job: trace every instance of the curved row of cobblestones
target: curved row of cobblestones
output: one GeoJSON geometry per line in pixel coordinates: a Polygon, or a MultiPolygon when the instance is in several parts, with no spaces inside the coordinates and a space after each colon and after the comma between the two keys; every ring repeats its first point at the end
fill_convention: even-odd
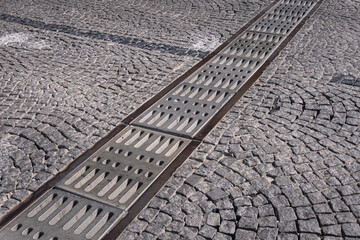
{"type": "Polygon", "coordinates": [[[360,239],[360,233],[360,128],[360,100],[358,82],[360,82],[360,57],[359,53],[360,23],[356,16],[360,13],[355,1],[325,1],[313,18],[310,19],[259,80],[234,107],[199,147],[198,151],[191,156],[149,204],[127,228],[118,239],[281,239],[360,239]],[[351,79],[351,85],[345,79],[351,79]]]}
{"type": "Polygon", "coordinates": [[[0,16],[0,85],[0,216],[2,216],[70,162],[118,124],[123,118],[201,59],[195,56],[187,56],[178,51],[185,49],[201,50],[207,52],[212,50],[233,31],[239,28],[248,21],[271,1],[238,1],[225,5],[226,1],[219,2],[221,8],[213,8],[213,1],[195,1],[191,2],[179,1],[120,1],[72,1],[6,1],[1,1],[0,16]],[[103,35],[137,39],[148,44],[149,49],[133,44],[123,44],[105,39],[100,40],[103,35]],[[61,30],[75,29],[101,36],[93,38],[61,30]],[[224,20],[221,13],[224,9],[234,12],[230,20],[224,20]],[[162,44],[174,47],[173,51],[163,52],[156,50],[162,44]]]}
{"type": "Polygon", "coordinates": [[[174,46],[206,51],[212,50],[220,43],[224,41],[255,14],[272,1],[241,1],[231,0],[211,1],[207,0],[177,1],[166,0],[150,1],[119,1],[89,1],[83,2],[62,0],[58,1],[11,1],[5,0],[1,12],[19,17],[23,17],[41,21],[50,24],[56,24],[74,27],[80,29],[90,30],[139,39],[154,43],[161,43],[174,46]]]}

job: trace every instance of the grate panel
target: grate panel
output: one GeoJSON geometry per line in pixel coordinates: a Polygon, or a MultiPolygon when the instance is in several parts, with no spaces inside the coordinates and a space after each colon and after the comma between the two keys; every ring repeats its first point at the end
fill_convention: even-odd
{"type": "Polygon", "coordinates": [[[257,32],[247,31],[241,35],[235,40],[231,43],[229,47],[225,48],[220,54],[220,56],[228,56],[249,58],[263,61],[267,59],[270,54],[282,43],[285,38],[284,36],[275,34],[261,33],[257,32]]]}
{"type": "Polygon", "coordinates": [[[212,59],[209,63],[189,77],[186,82],[199,87],[205,87],[217,90],[233,92],[234,93],[238,91],[249,78],[253,75],[284,40],[285,36],[273,34],[262,33],[247,31],[236,39],[226,48],[219,54],[212,59]]]}
{"type": "Polygon", "coordinates": [[[127,127],[81,165],[61,181],[57,186],[63,189],[127,210],[149,186],[189,143],[189,140],[184,139],[136,127],[127,127]]]}
{"type": "Polygon", "coordinates": [[[193,137],[208,121],[234,94],[227,91],[205,87],[206,83],[205,81],[203,86],[199,87],[189,83],[183,83],[162,98],[148,110],[143,113],[134,123],[134,125],[142,126],[189,137],[193,137]]]}
{"type": "Polygon", "coordinates": [[[249,30],[260,32],[264,32],[273,34],[277,34],[288,35],[299,23],[315,5],[316,3],[315,1],[297,0],[286,0],[288,1],[283,1],[276,5],[267,13],[254,24],[252,26],[249,30]]]}
{"type": "Polygon", "coordinates": [[[29,208],[20,215],[12,222],[0,232],[0,239],[4,240],[37,239],[43,240],[68,239],[92,239],[97,240],[102,238],[125,214],[125,212],[110,206],[106,206],[90,200],[82,198],[67,192],[62,191],[58,189],[52,189],[29,208]]]}

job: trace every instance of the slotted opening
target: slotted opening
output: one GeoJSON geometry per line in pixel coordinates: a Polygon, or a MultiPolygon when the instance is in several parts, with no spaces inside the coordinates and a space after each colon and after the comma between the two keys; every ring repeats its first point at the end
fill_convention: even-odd
{"type": "Polygon", "coordinates": [[[173,139],[168,139],[154,152],[157,154],[161,154],[173,141],[173,139]]]}
{"type": "MultiPolygon", "coordinates": [[[[30,218],[34,217],[37,214],[43,209],[52,201],[57,197],[57,194],[50,194],[47,198],[36,207],[29,213],[28,214],[27,216],[30,218]]],[[[21,223],[20,226],[21,228],[21,223]]]]}
{"type": "Polygon", "coordinates": [[[123,169],[126,171],[130,171],[133,167],[131,166],[127,166],[123,169]]]}
{"type": "Polygon", "coordinates": [[[111,165],[113,168],[117,168],[120,164],[119,162],[116,162],[111,165]]]}
{"type": "Polygon", "coordinates": [[[85,191],[86,192],[90,192],[92,190],[101,182],[109,175],[109,172],[105,172],[101,174],[93,181],[93,182],[84,189],[85,191]]]}
{"type": "Polygon", "coordinates": [[[164,138],[163,136],[159,136],[155,141],[146,148],[146,151],[152,151],[164,138]]]}
{"type": "Polygon", "coordinates": [[[84,166],[84,167],[74,174],[66,181],[65,180],[65,185],[69,185],[73,183],[76,180],[83,174],[88,170],[90,169],[90,166],[84,166]]]}
{"type": "Polygon", "coordinates": [[[159,121],[156,125],[158,127],[160,127],[170,119],[173,115],[174,114],[169,114],[169,113],[159,121]]]}
{"type": "Polygon", "coordinates": [[[33,239],[39,239],[45,234],[42,232],[37,232],[33,237],[33,239]]]}
{"type": "Polygon", "coordinates": [[[112,213],[106,213],[97,223],[86,235],[86,238],[89,239],[93,238],[102,227],[111,219],[114,214],[112,213]]]}
{"type": "Polygon", "coordinates": [[[54,225],[64,217],[68,213],[78,204],[78,201],[71,201],[68,205],[61,210],[56,216],[52,218],[49,222],[50,225],[54,225]]]}
{"type": "Polygon", "coordinates": [[[128,157],[132,155],[132,152],[130,151],[128,151],[124,153],[124,156],[128,157]]]}
{"type": "Polygon", "coordinates": [[[82,233],[96,218],[102,211],[102,209],[95,209],[79,226],[75,229],[74,233],[77,235],[82,233]]]}
{"type": "Polygon", "coordinates": [[[136,159],[138,160],[142,160],[144,157],[144,155],[139,155],[139,157],[138,155],[136,159]]]}
{"type": "Polygon", "coordinates": [[[145,131],[139,131],[131,137],[126,143],[125,141],[125,145],[127,145],[127,146],[131,144],[141,136],[144,132],[145,131]]]}
{"type": "Polygon", "coordinates": [[[190,87],[188,87],[179,95],[182,97],[186,96],[194,87],[188,86],[190,87]]]}
{"type": "Polygon", "coordinates": [[[121,184],[109,195],[108,199],[111,200],[115,199],[132,181],[131,179],[127,179],[121,184]]]}
{"type": "Polygon", "coordinates": [[[119,182],[120,181],[122,177],[120,176],[116,176],[99,192],[98,193],[97,195],[101,197],[105,195],[111,188],[115,186],[115,184],[119,182]]]}
{"type": "Polygon", "coordinates": [[[64,204],[63,203],[67,201],[67,197],[62,197],[59,199],[49,208],[41,215],[39,216],[38,220],[41,222],[45,220],[60,207],[64,204]]]}
{"type": "Polygon", "coordinates": [[[164,115],[164,112],[160,112],[152,118],[147,124],[151,125],[152,124],[157,121],[160,117],[164,115]]]}
{"type": "Polygon", "coordinates": [[[22,226],[22,224],[17,224],[11,228],[11,231],[18,231],[22,226]]]}
{"type": "Polygon", "coordinates": [[[208,79],[204,85],[207,86],[211,84],[216,78],[217,77],[210,77],[209,80],[208,79]]]}
{"type": "Polygon", "coordinates": [[[206,75],[203,76],[200,78],[199,79],[196,83],[198,85],[202,84],[208,77],[209,76],[204,76],[206,75]]]}
{"type": "Polygon", "coordinates": [[[144,122],[152,116],[156,111],[151,111],[145,115],[139,122],[142,123],[144,122]]]}
{"type": "Polygon", "coordinates": [[[136,131],[136,130],[132,128],[133,129],[130,129],[125,133],[120,136],[116,141],[116,143],[120,143],[134,132],[136,131]]]}
{"type": "Polygon", "coordinates": [[[228,94],[229,93],[223,93],[218,97],[220,98],[216,98],[218,99],[214,102],[218,103],[221,103],[225,98],[228,94]]]}
{"type": "Polygon", "coordinates": [[[80,188],[87,182],[92,178],[99,172],[99,169],[94,169],[89,173],[77,183],[74,187],[76,188],[80,188]]]}
{"type": "Polygon", "coordinates": [[[143,184],[142,182],[138,182],[119,200],[119,203],[123,204],[127,202],[136,192],[142,185],[143,184]]]}
{"type": "Polygon", "coordinates": [[[212,91],[213,90],[206,90],[199,98],[199,100],[202,100],[206,98],[212,91]]]}
{"type": "Polygon", "coordinates": [[[110,163],[112,161],[108,159],[106,160],[105,160],[101,163],[104,165],[106,165],[110,163]]]}
{"type": "Polygon", "coordinates": [[[30,234],[33,230],[32,228],[27,228],[23,230],[22,235],[24,235],[25,236],[30,234]]]}
{"type": "Polygon", "coordinates": [[[119,154],[124,151],[121,149],[117,149],[115,152],[115,154],[119,154]]]}
{"type": "Polygon", "coordinates": [[[90,207],[92,206],[89,205],[85,206],[71,218],[72,219],[63,226],[63,230],[67,231],[68,230],[83,217],[86,213],[87,212],[92,208],[90,207]]]}
{"type": "Polygon", "coordinates": [[[186,131],[187,133],[191,133],[199,124],[202,120],[199,119],[195,121],[194,122],[186,131]]]}
{"type": "Polygon", "coordinates": [[[195,76],[188,82],[191,83],[192,83],[196,81],[201,75],[199,74],[195,76]]]}
{"type": "Polygon", "coordinates": [[[136,174],[139,174],[144,171],[141,169],[137,169],[133,172],[136,174]]]}
{"type": "Polygon", "coordinates": [[[192,121],[192,118],[188,118],[184,120],[176,130],[178,131],[182,131],[186,126],[187,124],[188,126],[188,123],[192,121]]]}
{"type": "Polygon", "coordinates": [[[214,91],[207,99],[208,102],[213,101],[216,96],[221,92],[218,91],[214,91]]]}
{"type": "Polygon", "coordinates": [[[187,87],[187,85],[182,85],[175,91],[174,91],[173,95],[176,95],[180,93],[183,89],[187,87]]]}
{"type": "Polygon", "coordinates": [[[199,94],[197,93],[203,89],[201,88],[194,88],[193,90],[188,97],[188,98],[192,99],[196,94],[199,94]]]}

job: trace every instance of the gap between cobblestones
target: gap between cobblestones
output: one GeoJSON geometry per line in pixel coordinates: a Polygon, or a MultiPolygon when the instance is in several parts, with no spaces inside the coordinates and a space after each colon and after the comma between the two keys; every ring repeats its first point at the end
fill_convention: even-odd
{"type": "MultiPolygon", "coordinates": [[[[104,239],[115,239],[156,193],[172,175],[172,174],[188,157],[197,147],[208,133],[212,130],[221,119],[262,74],[266,68],[276,57],[303,25],[307,19],[311,17],[323,1],[319,0],[310,12],[298,25],[286,39],[256,72],[222,108],[201,130],[193,139],[191,143],[174,161],[156,181],[144,194],[140,200],[136,202],[134,206],[130,208],[129,213],[104,239]]],[[[119,126],[109,133],[106,137],[102,139],[93,147],[87,151],[78,159],[68,166],[66,170],[62,172],[52,179],[41,189],[34,194],[31,199],[27,199],[17,210],[21,210],[26,208],[26,204],[29,204],[57,182],[57,179],[61,178],[78,166],[97,150],[126,126],[119,126]]],[[[80,36],[113,41],[123,44],[133,44],[129,39],[118,39],[118,36],[107,35],[97,32],[82,32],[77,29],[67,26],[57,25],[56,29],[64,33],[68,33],[80,36]]],[[[189,75],[223,49],[230,42],[247,28],[273,6],[279,1],[274,2],[274,3],[259,14],[250,22],[236,34],[205,59],[193,69],[169,86],[161,94],[168,92],[189,75]]],[[[19,23],[48,30],[50,30],[49,26],[54,30],[54,25],[49,25],[36,21],[29,20],[30,22],[20,18],[5,16],[2,14],[0,18],[5,18],[6,21],[16,22],[22,20],[19,23]]],[[[159,94],[152,99],[122,121],[127,124],[131,124],[132,120],[139,116],[143,110],[147,108],[163,96],[159,94]]],[[[4,224],[16,215],[14,211],[2,220],[0,226],[4,226],[4,224]]],[[[156,46],[161,51],[164,45],[156,46]]],[[[184,55],[189,54],[189,50],[185,50],[184,55]]],[[[141,42],[140,45],[142,46],[147,43],[141,42]]],[[[198,56],[199,52],[194,50],[198,56]]],[[[203,52],[202,54],[207,54],[203,52]]]]}
{"type": "Polygon", "coordinates": [[[189,56],[203,58],[210,53],[208,52],[201,51],[163,44],[146,42],[146,41],[140,39],[130,38],[122,36],[111,34],[101,32],[92,30],[93,31],[84,30],[69,26],[56,24],[49,24],[40,21],[14,16],[7,14],[0,14],[0,20],[8,22],[15,23],[43,30],[51,31],[56,32],[61,32],[67,34],[75,35],[76,36],[105,41],[109,41],[114,43],[126,45],[146,50],[154,50],[165,53],[168,53],[180,56],[189,56]]]}

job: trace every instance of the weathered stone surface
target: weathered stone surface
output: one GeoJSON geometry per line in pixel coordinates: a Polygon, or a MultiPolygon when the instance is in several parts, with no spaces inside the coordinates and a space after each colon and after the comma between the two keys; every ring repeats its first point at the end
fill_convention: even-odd
{"type": "MultiPolygon", "coordinates": [[[[360,57],[357,53],[360,38],[357,3],[353,0],[325,1],[318,12],[310,19],[254,85],[243,96],[158,194],[128,227],[118,239],[276,239],[306,239],[359,238],[360,194],[358,183],[360,179],[359,85],[360,79],[360,57]]],[[[0,110],[0,207],[1,217],[98,140],[121,121],[127,115],[206,55],[267,5],[271,1],[180,1],[175,3],[167,1],[123,1],[121,5],[114,1],[92,2],[79,5],[76,1],[38,2],[35,9],[30,1],[14,1],[4,0],[0,15],[0,63],[1,67],[0,110]]]]}

